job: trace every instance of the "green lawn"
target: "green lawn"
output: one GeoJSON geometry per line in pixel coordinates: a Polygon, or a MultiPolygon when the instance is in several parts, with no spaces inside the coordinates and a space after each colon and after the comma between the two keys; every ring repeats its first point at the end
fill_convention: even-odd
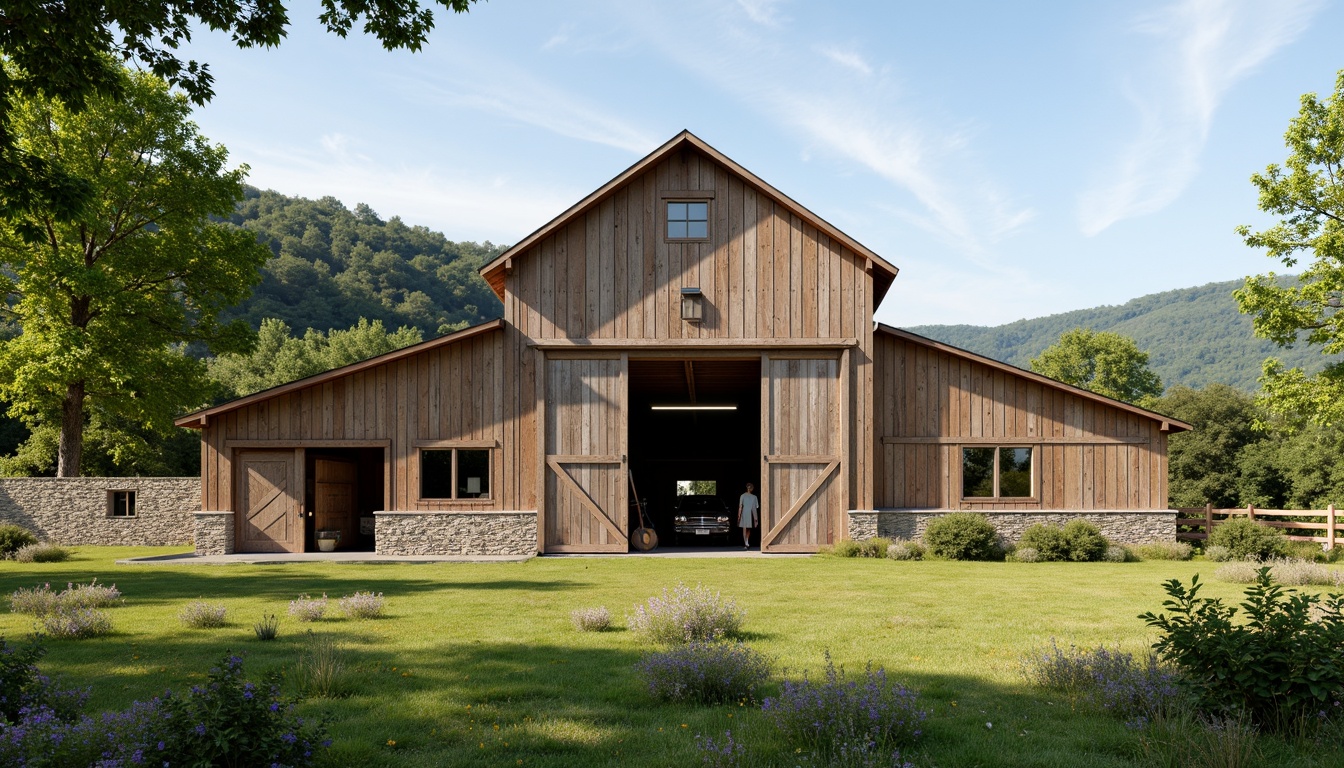
{"type": "MultiPolygon", "coordinates": [[[[631,669],[645,648],[623,626],[630,607],[678,581],[714,586],[747,610],[747,640],[793,674],[820,669],[825,650],[852,672],[871,661],[920,691],[931,714],[916,760],[922,766],[1125,766],[1138,764],[1138,737],[1110,718],[1072,710],[1068,702],[1025,687],[1018,672],[1021,654],[1056,637],[1062,644],[1110,644],[1141,652],[1153,639],[1137,615],[1162,606],[1161,581],[1214,570],[1210,563],[1045,564],[912,562],[799,558],[778,559],[544,558],[516,564],[416,564],[220,566],[116,566],[116,557],[172,551],[160,549],[80,548],[72,562],[38,565],[0,562],[0,594],[47,581],[55,588],[96,577],[123,590],[126,605],[111,610],[115,634],[84,641],[49,641],[44,670],[95,692],[90,706],[103,710],[199,682],[227,649],[243,653],[249,678],[293,665],[308,629],[333,635],[347,648],[354,694],[344,699],[306,701],[303,712],[330,716],[334,740],[330,765],[443,766],[699,765],[694,735],[744,734],[756,765],[793,765],[793,755],[755,707],[688,708],[652,702],[631,669]],[[360,590],[383,592],[389,600],[389,617],[360,623],[337,618],[304,625],[285,616],[288,601],[303,592],[337,597],[360,590]],[[229,626],[212,630],[186,630],[176,617],[184,603],[200,596],[228,604],[229,626]],[[572,609],[600,605],[611,608],[620,630],[578,634],[569,623],[572,609]],[[259,643],[251,628],[265,611],[281,616],[280,640],[259,643]]],[[[0,634],[15,640],[32,630],[32,618],[0,611],[0,634]]],[[[1207,594],[1237,597],[1242,587],[1212,582],[1207,594]]]]}

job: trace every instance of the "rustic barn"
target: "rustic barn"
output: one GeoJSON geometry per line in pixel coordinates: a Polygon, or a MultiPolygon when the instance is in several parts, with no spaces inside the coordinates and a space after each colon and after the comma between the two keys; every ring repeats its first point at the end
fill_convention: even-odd
{"type": "Polygon", "coordinates": [[[305,551],[339,531],[337,547],[400,553],[626,552],[632,525],[633,484],[665,535],[667,503],[686,482],[734,501],[746,482],[755,482],[762,500],[761,548],[767,552],[806,552],[844,538],[918,531],[931,514],[970,508],[1002,515],[1005,532],[1042,516],[1086,514],[1127,538],[1172,533],[1172,513],[1166,510],[1166,436],[1189,425],[874,322],[871,317],[898,273],[893,265],[688,132],[683,132],[480,269],[504,304],[502,319],[191,414],[177,423],[202,430],[202,511],[196,516],[199,551],[305,551]]]}

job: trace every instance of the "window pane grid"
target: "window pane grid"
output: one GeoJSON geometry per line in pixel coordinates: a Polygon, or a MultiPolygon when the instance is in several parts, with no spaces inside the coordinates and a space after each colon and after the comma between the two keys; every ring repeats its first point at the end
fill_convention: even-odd
{"type": "Polygon", "coordinates": [[[445,448],[441,449],[420,449],[420,498],[426,500],[490,499],[490,451],[486,449],[467,449],[445,448]]]}
{"type": "Polygon", "coordinates": [[[708,202],[668,202],[667,207],[667,239],[708,239],[708,202]]]}
{"type": "Polygon", "coordinates": [[[1003,499],[1021,499],[1033,497],[1033,449],[1029,447],[963,447],[962,452],[962,498],[1003,499]]]}

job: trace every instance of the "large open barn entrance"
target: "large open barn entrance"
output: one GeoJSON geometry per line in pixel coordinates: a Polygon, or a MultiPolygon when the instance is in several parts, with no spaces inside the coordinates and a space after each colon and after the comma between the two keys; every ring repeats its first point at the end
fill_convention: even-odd
{"type": "Polygon", "coordinates": [[[374,551],[373,513],[384,508],[384,450],[380,448],[314,448],[304,451],[305,471],[305,551],[323,551],[318,536],[329,537],[334,530],[337,537],[333,549],[343,551],[374,551]]]}
{"type": "MultiPolygon", "coordinates": [[[[761,482],[761,360],[755,356],[745,359],[630,359],[629,364],[628,430],[629,468],[640,497],[645,501],[662,546],[742,546],[737,520],[737,500],[749,481],[759,490],[761,482]],[[688,494],[718,496],[730,516],[727,536],[717,532],[676,534],[673,520],[679,497],[688,494]]],[[[632,493],[629,531],[639,525],[632,493]]],[[[753,537],[752,546],[759,546],[759,530],[753,537]]]]}

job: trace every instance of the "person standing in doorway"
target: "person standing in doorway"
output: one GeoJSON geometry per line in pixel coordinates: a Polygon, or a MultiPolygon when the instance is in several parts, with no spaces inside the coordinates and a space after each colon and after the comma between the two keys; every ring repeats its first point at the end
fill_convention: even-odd
{"type": "Polygon", "coordinates": [[[758,497],[753,493],[754,485],[748,481],[746,485],[746,492],[741,495],[739,501],[739,526],[743,532],[744,550],[750,549],[750,540],[752,529],[756,527],[760,504],[758,497]]]}

